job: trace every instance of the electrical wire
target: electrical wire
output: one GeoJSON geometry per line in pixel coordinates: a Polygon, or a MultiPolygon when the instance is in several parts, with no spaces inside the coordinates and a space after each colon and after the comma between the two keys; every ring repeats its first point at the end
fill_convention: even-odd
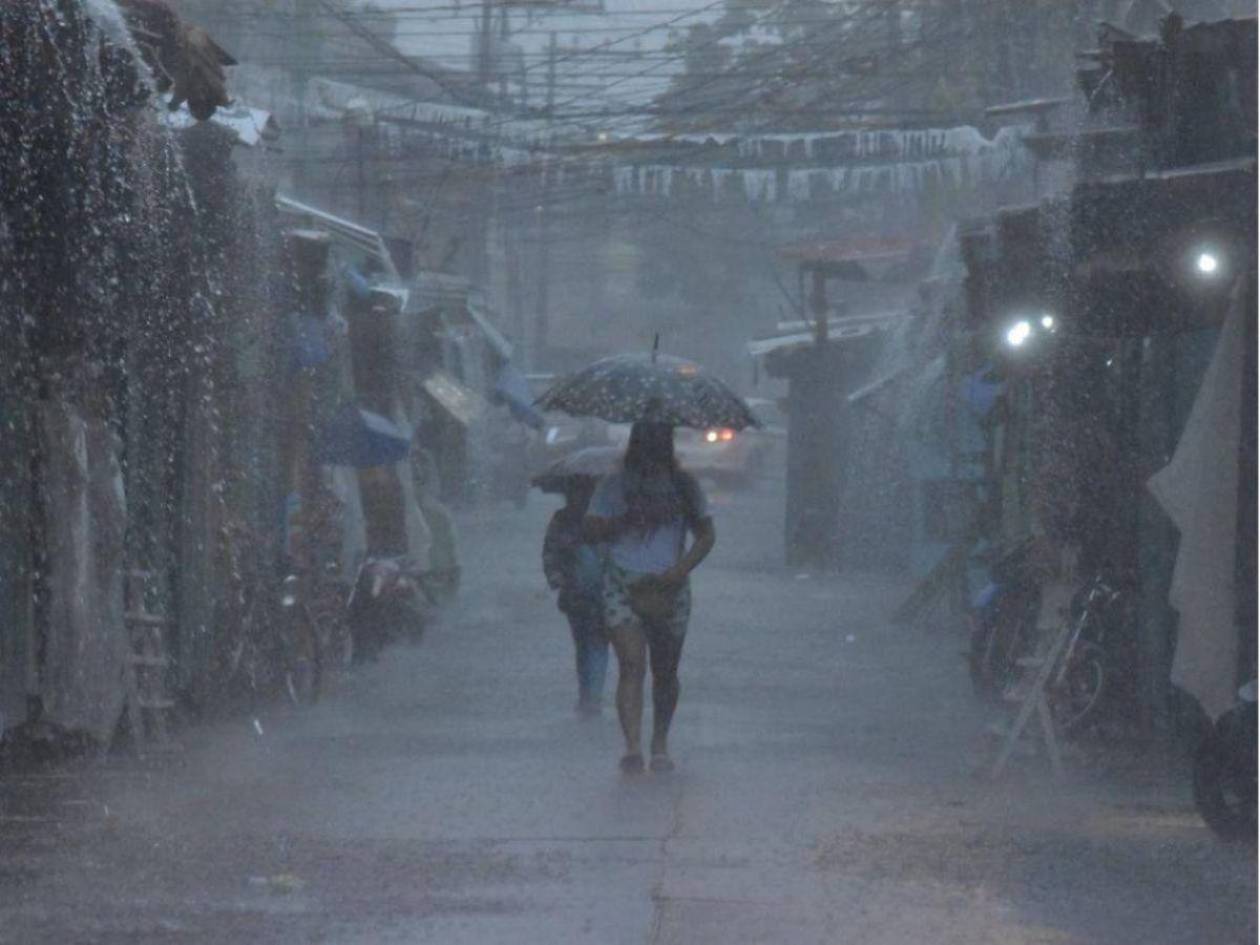
{"type": "MultiPolygon", "coordinates": [[[[675,63],[705,46],[722,41],[727,37],[717,36],[702,44],[694,44],[675,55],[662,55],[654,58],[655,64],[641,70],[626,74],[613,74],[607,69],[600,75],[611,76],[616,80],[600,87],[605,101],[613,102],[615,98],[609,94],[609,89],[631,79],[647,77],[659,71],[661,65],[675,63]]],[[[719,82],[745,81],[750,78],[783,80],[783,76],[776,70],[762,74],[748,69],[748,60],[729,70],[689,77],[701,80],[685,91],[693,95],[700,87],[719,82]]],[[[559,126],[560,122],[554,122],[555,113],[570,121],[577,118],[600,118],[607,119],[619,115],[625,117],[659,116],[670,113],[668,109],[654,108],[643,108],[596,111],[591,110],[582,114],[565,112],[558,106],[553,115],[553,127],[559,126]]],[[[798,51],[807,46],[798,40],[771,47],[750,58],[754,61],[765,60],[785,53],[798,51]]],[[[552,195],[557,202],[568,198],[570,193],[574,199],[589,198],[590,194],[601,191],[596,187],[579,187],[567,193],[553,191],[552,195]]],[[[833,77],[833,70],[824,68],[803,70],[798,67],[791,78],[797,81],[809,78],[833,77]]],[[[674,114],[698,111],[705,108],[720,107],[729,103],[713,97],[696,103],[674,114]]],[[[485,166],[484,178],[491,181],[504,179],[504,169],[496,166],[485,166]]],[[[459,162],[448,162],[442,173],[435,178],[439,189],[443,181],[449,180],[453,169],[459,162]]],[[[460,176],[466,181],[475,182],[482,168],[463,168],[460,176]]],[[[520,116],[508,115],[487,124],[487,128],[509,124],[518,120],[520,116]]],[[[565,165],[550,157],[539,165],[545,170],[561,168],[565,165]]],[[[589,163],[591,159],[588,154],[574,157],[565,157],[560,161],[570,163],[589,163]]],[[[590,96],[572,96],[565,105],[573,105],[585,100],[590,96]]],[[[740,90],[733,94],[747,99],[749,92],[758,92],[754,85],[753,90],[740,90]]],[[[783,4],[779,4],[763,13],[763,18],[778,12],[783,4]]],[[[851,43],[859,33],[850,23],[848,39],[851,43]]],[[[823,40],[808,43],[808,45],[828,46],[834,49],[834,45],[823,40]]],[[[595,50],[586,50],[569,57],[576,58],[582,54],[590,54],[595,50]]],[[[823,111],[836,115],[837,109],[833,106],[823,111]]],[[[797,107],[792,112],[799,117],[803,111],[797,107]]],[[[745,134],[753,135],[758,132],[754,129],[748,129],[745,134]]],[[[503,212],[512,212],[512,208],[504,204],[503,212]]],[[[685,16],[694,16],[696,11],[686,11],[685,16]]],[[[408,66],[412,65],[408,57],[402,57],[408,66]]],[[[647,30],[659,28],[660,24],[655,24],[647,30]]],[[[625,38],[602,45],[606,47],[625,38]]],[[[689,149],[691,154],[695,157],[695,149],[689,149]]],[[[396,50],[389,57],[395,59],[396,50]]],[[[603,155],[599,155],[596,159],[607,158],[603,155]]],[[[551,65],[548,60],[541,65],[551,65]]],[[[503,143],[500,136],[496,141],[503,143]]]]}

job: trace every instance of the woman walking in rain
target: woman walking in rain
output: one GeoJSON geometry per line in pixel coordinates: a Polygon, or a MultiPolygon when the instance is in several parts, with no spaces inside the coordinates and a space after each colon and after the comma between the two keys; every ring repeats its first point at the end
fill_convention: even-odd
{"type": "Polygon", "coordinates": [[[689,573],[707,557],[716,539],[705,498],[696,480],[677,466],[671,425],[639,421],[633,425],[622,469],[603,478],[591,500],[584,526],[588,540],[608,545],[604,582],[605,623],[620,666],[616,702],[626,750],[620,764],[624,773],[637,774],[644,770],[641,736],[645,674],[651,664],[653,717],[650,764],[653,771],[664,772],[674,768],[668,752],[668,733],[680,694],[678,672],[690,611],[689,573]],[[694,538],[687,548],[688,533],[694,538]]]}
{"type": "Polygon", "coordinates": [[[569,621],[575,649],[575,660],[579,694],[576,708],[579,715],[586,717],[598,715],[601,710],[608,655],[608,641],[605,633],[602,595],[603,567],[601,550],[584,539],[583,522],[596,481],[594,476],[572,475],[563,479],[566,504],[553,515],[545,535],[542,554],[544,572],[549,586],[558,592],[557,605],[569,621]]]}

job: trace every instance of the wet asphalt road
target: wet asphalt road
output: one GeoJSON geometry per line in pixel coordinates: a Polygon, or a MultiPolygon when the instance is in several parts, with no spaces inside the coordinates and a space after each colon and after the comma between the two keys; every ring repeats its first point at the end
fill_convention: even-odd
{"type": "Polygon", "coordinates": [[[396,648],[312,710],[275,709],[260,719],[261,736],[246,718],[188,730],[179,756],[138,763],[120,759],[0,783],[0,943],[595,943],[599,945],[745,943],[1069,943],[1218,945],[1255,941],[1255,853],[1217,845],[1193,814],[1184,777],[1153,764],[1107,771],[1078,755],[1065,782],[1054,784],[1038,759],[1024,758],[996,785],[974,776],[992,746],[969,693],[957,635],[889,627],[885,620],[905,585],[883,578],[797,576],[781,569],[781,501],[773,479],[750,493],[715,493],[719,547],[699,574],[673,746],[680,770],[667,777],[621,778],[615,719],[578,720],[567,633],[542,582],[537,553],[550,501],[466,517],[462,537],[468,574],[462,599],[420,645],[396,648]]]}

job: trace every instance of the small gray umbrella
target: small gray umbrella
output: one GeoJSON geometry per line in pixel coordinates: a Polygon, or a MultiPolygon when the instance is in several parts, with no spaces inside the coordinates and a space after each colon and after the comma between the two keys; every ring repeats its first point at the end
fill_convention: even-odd
{"type": "Polygon", "coordinates": [[[615,423],[648,421],[700,429],[725,427],[737,430],[758,424],[745,402],[717,377],[692,361],[670,356],[653,354],[625,354],[604,358],[562,379],[537,402],[543,410],[559,410],[574,416],[593,416],[615,423]]]}
{"type": "Polygon", "coordinates": [[[581,449],[555,460],[541,473],[532,480],[532,484],[543,492],[554,493],[563,493],[572,479],[582,477],[597,479],[614,471],[619,465],[624,454],[623,448],[600,446],[581,449]]]}

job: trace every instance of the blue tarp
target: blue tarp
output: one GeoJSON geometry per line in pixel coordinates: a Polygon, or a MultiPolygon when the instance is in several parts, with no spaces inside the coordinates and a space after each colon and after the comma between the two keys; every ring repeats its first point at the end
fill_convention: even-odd
{"type": "Polygon", "coordinates": [[[326,321],[323,317],[297,313],[293,316],[294,322],[294,359],[298,367],[309,368],[318,366],[328,361],[333,353],[328,341],[326,321]]]}
{"type": "Polygon", "coordinates": [[[987,364],[984,368],[966,377],[963,382],[963,396],[966,403],[975,416],[982,418],[990,413],[1003,389],[1002,381],[990,378],[994,368],[987,364]]]}
{"type": "Polygon", "coordinates": [[[411,439],[407,432],[383,416],[351,405],[346,405],[340,409],[329,423],[321,439],[319,453],[320,461],[327,464],[364,468],[387,465],[402,461],[409,454],[411,439]]]}
{"type": "Polygon", "coordinates": [[[533,405],[534,398],[528,382],[524,375],[509,362],[505,362],[499,372],[494,391],[495,399],[506,404],[514,417],[520,422],[535,429],[541,429],[544,424],[544,417],[533,405]]]}

